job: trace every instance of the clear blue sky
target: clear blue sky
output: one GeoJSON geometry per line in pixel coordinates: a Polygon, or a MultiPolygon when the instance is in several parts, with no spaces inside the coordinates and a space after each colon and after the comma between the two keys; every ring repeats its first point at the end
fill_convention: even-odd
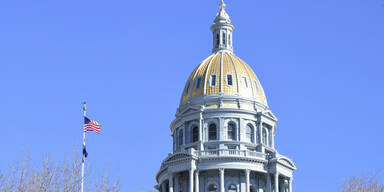
{"type": "MultiPolygon", "coordinates": [[[[0,6],[0,117],[1,121],[0,148],[0,171],[6,168],[26,151],[37,161],[47,153],[58,158],[72,155],[73,147],[81,144],[82,115],[81,101],[88,100],[88,116],[103,123],[101,135],[89,134],[87,140],[89,155],[88,161],[94,169],[110,167],[113,173],[120,174],[124,191],[148,192],[155,183],[155,175],[162,161],[171,150],[172,141],[170,136],[169,125],[173,119],[187,77],[198,64],[210,54],[212,42],[210,28],[218,8],[219,0],[171,1],[71,1],[36,1],[1,1],[0,6]]],[[[279,119],[275,145],[279,152],[292,158],[299,168],[294,175],[294,190],[298,192],[336,191],[343,178],[368,173],[378,173],[380,178],[384,178],[384,128],[383,124],[384,94],[384,0],[285,0],[265,1],[245,0],[239,1],[227,0],[227,10],[236,28],[233,36],[235,53],[252,67],[262,83],[271,109],[279,119]]]]}

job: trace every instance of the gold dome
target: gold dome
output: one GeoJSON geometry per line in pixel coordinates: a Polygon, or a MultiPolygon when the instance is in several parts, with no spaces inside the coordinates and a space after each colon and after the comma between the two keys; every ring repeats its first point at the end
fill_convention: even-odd
{"type": "Polygon", "coordinates": [[[262,87],[257,77],[251,68],[243,61],[232,53],[223,51],[225,52],[220,52],[214,53],[202,62],[192,73],[188,79],[183,92],[181,100],[181,104],[185,102],[189,99],[201,96],[214,95],[233,95],[241,97],[253,99],[267,106],[267,101],[262,87]]]}

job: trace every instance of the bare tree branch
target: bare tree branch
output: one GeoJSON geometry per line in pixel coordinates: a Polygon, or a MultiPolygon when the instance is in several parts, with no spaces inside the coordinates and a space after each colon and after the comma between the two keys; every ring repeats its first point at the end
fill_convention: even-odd
{"type": "Polygon", "coordinates": [[[366,175],[366,176],[357,177],[349,178],[344,179],[344,183],[343,184],[339,189],[340,192],[384,192],[384,185],[381,183],[379,181],[375,176],[370,175],[366,175]]]}
{"type": "MultiPolygon", "coordinates": [[[[0,172],[0,192],[52,192],[76,192],[80,191],[81,173],[81,156],[76,152],[71,160],[63,160],[62,162],[56,163],[48,156],[46,156],[39,166],[33,169],[30,165],[30,159],[26,157],[23,159],[22,163],[19,162],[9,168],[8,172],[0,172]]],[[[92,183],[97,183],[98,179],[92,180],[88,175],[89,170],[86,166],[85,178],[87,191],[104,192],[116,192],[120,191],[120,187],[119,180],[117,179],[111,183],[108,170],[106,175],[100,175],[101,185],[92,185],[92,183]]]]}

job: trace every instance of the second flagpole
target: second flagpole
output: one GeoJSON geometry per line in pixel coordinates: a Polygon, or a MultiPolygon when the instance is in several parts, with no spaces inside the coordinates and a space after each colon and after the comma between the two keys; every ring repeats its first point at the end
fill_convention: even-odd
{"type": "MultiPolygon", "coordinates": [[[[85,152],[84,154],[85,146],[85,132],[83,127],[83,146],[82,159],[81,176],[81,192],[83,192],[84,188],[84,172],[85,156],[85,152]]],[[[86,115],[86,103],[84,100],[83,105],[83,114],[84,118],[82,119],[85,119],[86,115]]]]}

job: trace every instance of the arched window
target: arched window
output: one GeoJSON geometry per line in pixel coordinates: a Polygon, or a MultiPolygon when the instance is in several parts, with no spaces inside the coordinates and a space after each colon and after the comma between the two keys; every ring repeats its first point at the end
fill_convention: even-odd
{"type": "Polygon", "coordinates": [[[192,130],[192,142],[194,142],[198,141],[199,137],[199,128],[196,126],[194,126],[192,130]]]}
{"type": "Polygon", "coordinates": [[[263,128],[263,133],[262,131],[263,139],[263,144],[266,145],[267,143],[267,133],[265,128],[263,128]]]}
{"type": "Polygon", "coordinates": [[[246,139],[248,142],[252,142],[253,144],[254,140],[254,129],[252,125],[251,124],[247,124],[246,129],[246,139]]]}
{"type": "Polygon", "coordinates": [[[218,190],[218,186],[215,184],[210,184],[208,187],[208,192],[216,192],[218,190]]]}
{"type": "Polygon", "coordinates": [[[236,140],[236,126],[234,122],[230,122],[229,124],[228,122],[227,133],[227,138],[230,140],[236,140]]]}
{"type": "Polygon", "coordinates": [[[237,186],[233,184],[230,184],[228,187],[228,192],[237,192],[237,186]]]}
{"type": "Polygon", "coordinates": [[[179,146],[183,144],[183,129],[180,129],[178,133],[178,144],[179,146]]]}
{"type": "Polygon", "coordinates": [[[218,33],[216,36],[216,48],[219,47],[220,41],[220,36],[218,33]]]}
{"type": "Polygon", "coordinates": [[[217,138],[217,132],[216,125],[213,123],[209,125],[209,140],[216,140],[217,138]]]}

